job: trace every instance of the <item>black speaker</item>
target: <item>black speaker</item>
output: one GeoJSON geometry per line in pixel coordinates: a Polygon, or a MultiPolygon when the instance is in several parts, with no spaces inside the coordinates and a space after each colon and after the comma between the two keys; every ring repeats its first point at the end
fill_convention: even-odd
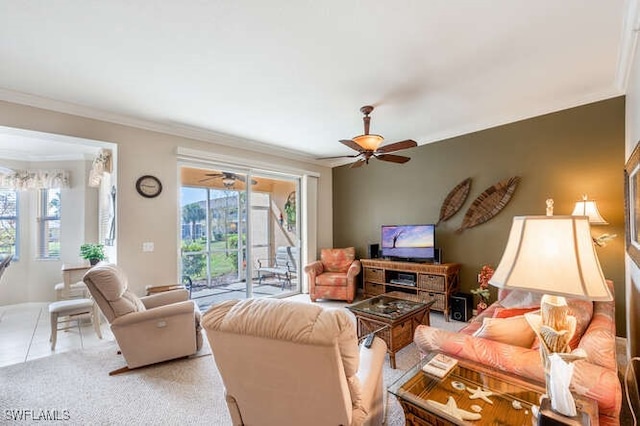
{"type": "Polygon", "coordinates": [[[435,248],[434,251],[434,262],[435,264],[439,264],[443,263],[442,258],[442,250],[438,248],[435,248]]]}
{"type": "Polygon", "coordinates": [[[374,259],[379,257],[379,244],[369,244],[368,246],[367,257],[370,259],[374,259]]]}
{"type": "Polygon", "coordinates": [[[473,296],[470,294],[458,293],[451,296],[450,303],[450,313],[451,319],[458,321],[466,322],[470,320],[472,316],[472,312],[473,296]]]}

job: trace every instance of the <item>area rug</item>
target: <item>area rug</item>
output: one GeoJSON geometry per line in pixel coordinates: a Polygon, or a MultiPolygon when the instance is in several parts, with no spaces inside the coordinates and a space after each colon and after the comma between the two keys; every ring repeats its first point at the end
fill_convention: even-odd
{"type": "MultiPolygon", "coordinates": [[[[0,368],[0,424],[43,424],[45,418],[61,420],[63,424],[78,425],[126,425],[137,424],[172,425],[231,425],[222,390],[222,382],[213,359],[206,349],[197,357],[169,362],[114,376],[108,376],[108,372],[123,366],[122,356],[116,354],[116,343],[111,341],[99,347],[68,352],[6,367],[0,368]]],[[[384,365],[385,386],[390,385],[419,360],[419,354],[415,345],[411,344],[396,354],[396,369],[390,369],[388,359],[384,365]]],[[[387,425],[392,426],[404,426],[404,415],[401,407],[394,396],[387,394],[387,425]]],[[[452,329],[461,328],[465,323],[447,322],[432,314],[432,325],[452,329]]],[[[623,402],[622,422],[630,418],[628,409],[623,402]]]]}
{"type": "MultiPolygon", "coordinates": [[[[108,342],[102,347],[68,352],[28,362],[0,368],[0,424],[43,424],[45,418],[61,420],[70,425],[119,425],[142,424],[167,425],[231,425],[223,395],[221,379],[211,354],[156,365],[109,377],[108,372],[123,366],[122,357],[116,354],[115,342],[108,342]]],[[[412,343],[396,355],[397,369],[391,369],[387,360],[384,367],[385,384],[391,383],[418,361],[418,351],[412,343]]],[[[388,398],[389,408],[387,413],[388,425],[404,425],[403,410],[392,395],[388,398]]]]}

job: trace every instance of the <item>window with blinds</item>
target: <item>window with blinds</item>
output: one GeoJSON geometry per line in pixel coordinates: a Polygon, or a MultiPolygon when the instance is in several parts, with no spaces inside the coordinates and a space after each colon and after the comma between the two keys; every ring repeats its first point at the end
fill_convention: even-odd
{"type": "Polygon", "coordinates": [[[0,255],[5,256],[10,254],[14,254],[14,260],[19,259],[18,240],[18,192],[14,190],[4,189],[0,189],[0,255]]]}
{"type": "Polygon", "coordinates": [[[51,189],[41,189],[39,201],[39,218],[38,259],[60,259],[60,219],[61,203],[60,188],[53,188],[51,189]]]}

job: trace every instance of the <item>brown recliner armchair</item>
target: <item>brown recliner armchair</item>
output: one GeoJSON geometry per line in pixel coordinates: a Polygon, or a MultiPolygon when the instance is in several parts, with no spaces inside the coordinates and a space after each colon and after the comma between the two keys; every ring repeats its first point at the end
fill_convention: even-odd
{"type": "Polygon", "coordinates": [[[101,262],[86,273],[83,279],[93,298],[108,322],[128,366],[108,373],[111,375],[143,366],[195,354],[200,349],[202,342],[200,323],[200,313],[194,302],[188,299],[189,294],[187,290],[174,290],[143,297],[138,297],[128,289],[128,280],[122,269],[114,264],[101,262]]]}
{"type": "Polygon", "coordinates": [[[349,303],[353,302],[356,294],[356,278],[360,272],[361,268],[361,262],[355,259],[355,247],[342,248],[321,249],[321,259],[305,266],[304,271],[308,274],[309,281],[310,299],[315,302],[318,299],[328,299],[345,300],[349,303]]]}
{"type": "Polygon", "coordinates": [[[355,319],[346,309],[328,309],[308,303],[266,298],[262,299],[231,300],[215,304],[204,314],[202,322],[224,385],[226,401],[233,425],[261,425],[265,426],[296,425],[314,426],[335,425],[378,425],[383,423],[384,409],[383,365],[387,347],[383,340],[376,337],[370,348],[358,346],[355,319]]]}

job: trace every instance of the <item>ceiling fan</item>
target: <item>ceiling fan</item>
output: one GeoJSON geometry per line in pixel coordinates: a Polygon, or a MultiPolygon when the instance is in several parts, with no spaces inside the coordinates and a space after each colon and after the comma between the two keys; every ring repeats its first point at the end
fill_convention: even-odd
{"type": "Polygon", "coordinates": [[[373,111],[374,106],[363,106],[360,110],[364,115],[363,119],[364,123],[364,134],[353,138],[340,140],[341,143],[358,152],[358,154],[332,157],[325,157],[321,159],[346,158],[360,158],[352,164],[349,168],[355,168],[369,163],[369,159],[373,157],[379,160],[397,163],[405,163],[409,161],[409,157],[391,154],[389,153],[401,150],[416,147],[417,143],[410,139],[404,140],[380,147],[381,143],[385,140],[382,136],[374,134],[369,134],[370,120],[369,114],[373,111]]]}
{"type": "MultiPolygon", "coordinates": [[[[200,183],[208,181],[214,179],[221,178],[223,185],[227,188],[233,188],[237,180],[238,181],[245,183],[246,179],[243,175],[239,175],[231,172],[221,172],[217,173],[205,173],[206,178],[199,180],[200,183]]],[[[257,184],[257,181],[252,179],[250,184],[254,185],[257,184]]]]}

